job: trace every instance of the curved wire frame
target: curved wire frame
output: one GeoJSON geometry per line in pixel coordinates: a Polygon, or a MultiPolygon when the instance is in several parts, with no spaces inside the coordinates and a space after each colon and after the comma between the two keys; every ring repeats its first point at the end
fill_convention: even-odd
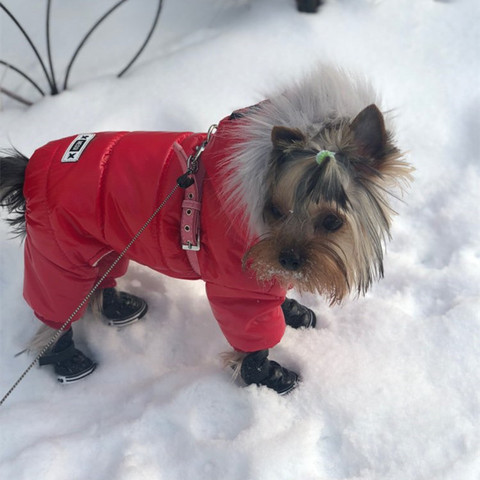
{"type": "MultiPolygon", "coordinates": [[[[44,73],[50,88],[52,88],[52,82],[47,71],[44,63],[35,45],[27,33],[22,26],[17,20],[13,14],[7,9],[3,3],[0,3],[0,7],[10,18],[15,24],[23,35],[32,49],[39,62],[42,69],[44,73]]],[[[14,70],[18,72],[18,68],[14,70]]],[[[25,74],[21,76],[25,76],[25,74]]]]}
{"type": "Polygon", "coordinates": [[[58,94],[58,89],[56,81],[55,76],[51,51],[50,32],[50,20],[51,4],[51,0],[47,0],[46,21],[46,34],[47,52],[49,65],[50,69],[52,94],[58,94]]]}
{"type": "Polygon", "coordinates": [[[68,82],[71,70],[75,61],[84,45],[96,29],[119,7],[128,0],[120,0],[107,11],[91,28],[83,38],[80,43],[77,47],[67,67],[66,73],[64,81],[63,88],[65,91],[68,87],[68,82]]]}
{"type": "Polygon", "coordinates": [[[5,61],[1,60],[0,61],[0,65],[2,65],[12,70],[17,73],[30,83],[42,96],[45,96],[45,92],[41,88],[34,80],[22,71],[13,65],[5,61]]]}
{"type": "Polygon", "coordinates": [[[2,93],[11,98],[27,106],[30,106],[34,103],[9,90],[3,87],[0,87],[0,93],[2,93]]]}
{"type": "MultiPolygon", "coordinates": [[[[47,51],[49,71],[47,69],[44,62],[35,45],[25,30],[15,17],[1,1],[0,7],[14,23],[23,35],[32,49],[41,66],[49,87],[50,93],[53,95],[59,93],[54,70],[50,37],[50,25],[52,0],[47,0],[46,11],[46,35],[47,51]]],[[[71,70],[82,48],[94,32],[114,11],[128,0],[120,0],[104,13],[95,23],[84,36],[75,50],[68,64],[63,84],[63,90],[67,89],[71,70]]],[[[151,38],[158,22],[163,4],[163,0],[158,0],[158,3],[153,22],[144,41],[133,57],[128,63],[117,75],[118,78],[122,77],[136,61],[145,49],[151,38]]],[[[5,61],[0,60],[0,64],[5,66],[20,75],[26,80],[44,97],[45,93],[31,77],[15,66],[5,61]]],[[[0,92],[5,94],[16,100],[28,105],[33,103],[4,88],[0,87],[0,92]]]]}
{"type": "Polygon", "coordinates": [[[117,76],[119,78],[123,76],[138,58],[142,53],[145,48],[149,42],[158,22],[161,11],[163,5],[163,0],[159,0],[156,13],[151,27],[144,42],[140,48],[131,60],[117,76]]]}

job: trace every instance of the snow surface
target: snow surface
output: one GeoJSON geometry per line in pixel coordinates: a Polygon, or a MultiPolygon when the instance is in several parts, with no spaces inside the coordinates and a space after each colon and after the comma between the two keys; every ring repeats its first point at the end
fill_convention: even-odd
{"type": "MultiPolygon", "coordinates": [[[[398,211],[387,256],[385,278],[364,298],[348,301],[341,307],[329,308],[322,299],[304,295],[302,301],[316,309],[321,327],[314,331],[289,331],[270,356],[301,372],[305,382],[286,399],[265,388],[236,386],[222,368],[219,354],[229,349],[212,316],[200,282],[174,281],[134,264],[120,285],[148,300],[150,307],[146,320],[118,332],[90,316],[78,324],[76,337],[100,364],[90,378],[68,387],[56,384],[49,369],[34,368],[0,409],[0,479],[238,480],[478,480],[480,476],[480,260],[479,237],[480,80],[479,47],[480,3],[476,0],[439,1],[427,0],[329,0],[316,15],[298,14],[292,0],[167,0],[155,36],[142,58],[122,80],[114,78],[135,51],[151,21],[156,0],[127,2],[93,38],[72,71],[70,90],[53,97],[45,97],[27,109],[4,97],[0,118],[0,147],[14,145],[29,156],[37,147],[54,138],[87,131],[132,129],[203,131],[233,110],[261,100],[268,92],[310,70],[318,61],[327,61],[368,74],[382,94],[385,108],[395,110],[398,140],[417,169],[413,187],[398,211]]],[[[38,326],[22,298],[22,246],[18,240],[10,240],[5,224],[1,225],[0,313],[0,385],[2,397],[32,360],[28,355],[16,356],[38,326]]],[[[52,44],[59,78],[79,38],[114,0],[65,0],[53,3],[52,44]]],[[[21,36],[1,12],[1,57],[27,70],[41,80],[41,71],[21,36]]],[[[44,51],[44,2],[5,0],[44,51]]],[[[13,73],[0,70],[0,83],[33,100],[39,96],[13,73]]]]}

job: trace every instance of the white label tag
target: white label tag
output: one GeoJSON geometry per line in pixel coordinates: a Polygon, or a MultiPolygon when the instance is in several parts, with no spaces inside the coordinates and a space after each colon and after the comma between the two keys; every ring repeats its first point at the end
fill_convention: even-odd
{"type": "Polygon", "coordinates": [[[70,163],[77,162],[82,154],[89,143],[95,136],[96,134],[88,133],[78,135],[72,142],[63,156],[61,160],[62,163],[70,163]]]}

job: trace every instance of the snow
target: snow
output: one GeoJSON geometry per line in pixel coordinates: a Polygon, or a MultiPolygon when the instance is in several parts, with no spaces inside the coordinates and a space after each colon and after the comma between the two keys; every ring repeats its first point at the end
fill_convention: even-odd
{"type": "MultiPolygon", "coordinates": [[[[151,307],[145,321],[117,331],[89,315],[76,326],[78,344],[95,357],[100,367],[90,378],[70,386],[58,385],[48,369],[34,368],[0,408],[0,478],[160,480],[194,479],[265,480],[478,480],[480,476],[480,251],[479,247],[480,63],[478,56],[480,9],[478,0],[434,1],[328,0],[316,15],[298,14],[293,0],[166,0],[155,35],[142,57],[122,79],[114,78],[135,52],[152,20],[157,1],[126,2],[93,38],[72,71],[69,91],[40,99],[28,109],[4,97],[0,117],[0,147],[14,146],[28,155],[51,139],[81,132],[128,129],[203,131],[233,110],[255,102],[325,60],[366,74],[381,92],[385,106],[395,112],[398,139],[417,169],[412,190],[399,205],[385,264],[386,276],[365,298],[348,300],[343,306],[330,308],[323,299],[305,295],[301,300],[316,310],[320,326],[314,331],[289,331],[270,356],[303,374],[303,384],[287,398],[258,387],[239,388],[222,367],[219,354],[229,348],[212,316],[201,283],[172,280],[133,264],[120,286],[147,299],[151,307]]],[[[38,325],[22,298],[22,245],[10,238],[4,223],[0,228],[1,373],[0,386],[2,397],[33,359],[26,354],[16,357],[38,325]]],[[[58,78],[84,32],[114,3],[109,0],[67,1],[53,3],[52,42],[58,78]]],[[[37,62],[7,17],[0,12],[2,40],[0,56],[42,79],[37,62]]],[[[10,0],[5,1],[44,51],[44,2],[10,0]]],[[[38,100],[38,95],[14,74],[0,69],[0,83],[26,97],[38,100]]]]}

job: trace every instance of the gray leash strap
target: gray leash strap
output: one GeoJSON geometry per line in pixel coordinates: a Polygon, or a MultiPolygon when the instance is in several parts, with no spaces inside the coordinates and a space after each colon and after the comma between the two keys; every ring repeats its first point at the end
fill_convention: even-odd
{"type": "MultiPolygon", "coordinates": [[[[39,360],[57,341],[72,321],[75,316],[90,299],[101,284],[126,253],[145,230],[173,195],[180,186],[178,182],[170,193],[166,197],[132,239],[111,265],[93,287],[60,328],[56,332],[44,348],[40,351],[36,357],[0,401],[0,406],[4,405],[3,404],[29,372],[36,364],[39,360]]],[[[181,177],[184,177],[192,173],[189,171],[181,177]]]]}

